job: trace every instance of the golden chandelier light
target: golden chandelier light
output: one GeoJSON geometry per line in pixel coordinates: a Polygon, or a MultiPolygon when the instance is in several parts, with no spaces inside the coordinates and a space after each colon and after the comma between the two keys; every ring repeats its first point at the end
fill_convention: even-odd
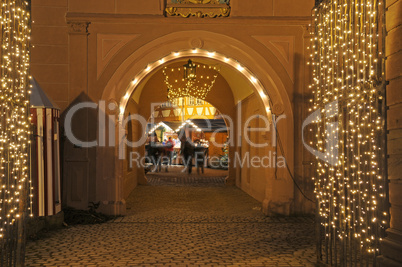
{"type": "Polygon", "coordinates": [[[188,63],[180,67],[166,67],[162,70],[165,77],[165,82],[168,88],[167,95],[168,99],[171,100],[182,97],[192,97],[205,100],[208,94],[211,90],[219,74],[219,69],[214,66],[210,66],[198,63],[193,63],[190,59],[188,63]]]}

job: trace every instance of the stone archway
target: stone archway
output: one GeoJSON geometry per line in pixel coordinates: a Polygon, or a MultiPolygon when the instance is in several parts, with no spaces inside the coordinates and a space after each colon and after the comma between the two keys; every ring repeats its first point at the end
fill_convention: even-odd
{"type": "MultiPolygon", "coordinates": [[[[264,99],[264,93],[269,96],[272,113],[276,115],[285,114],[287,119],[277,126],[283,133],[286,129],[286,136],[283,141],[287,144],[285,148],[286,158],[291,170],[293,170],[294,158],[294,134],[293,113],[289,95],[292,89],[284,86],[285,82],[280,77],[270,63],[257,52],[241,42],[225,35],[202,31],[189,31],[169,34],[151,42],[134,51],[120,63],[117,68],[107,67],[98,80],[106,85],[99,99],[106,101],[116,99],[120,105],[121,113],[123,113],[125,105],[121,105],[122,101],[128,96],[144,81],[150,77],[143,71],[148,69],[150,63],[159,62],[161,66],[168,60],[175,60],[188,57],[190,55],[197,57],[197,52],[200,58],[211,59],[214,53],[220,56],[213,59],[230,66],[246,79],[251,85],[257,96],[257,102],[267,107],[268,100],[264,99]],[[230,59],[234,64],[229,64],[225,59],[230,59]],[[246,75],[242,72],[247,69],[246,75]],[[172,58],[165,56],[169,54],[172,58]],[[253,82],[255,78],[258,82],[253,82]]],[[[117,159],[118,151],[113,152],[109,149],[99,149],[110,156],[98,157],[96,165],[103,166],[112,159],[110,154],[114,154],[114,176],[111,181],[107,183],[107,189],[100,186],[96,193],[96,199],[104,199],[106,194],[109,200],[102,201],[102,210],[107,213],[120,214],[125,213],[123,191],[124,184],[122,170],[122,163],[117,159]]],[[[271,208],[280,213],[288,214],[293,200],[293,184],[288,180],[282,184],[274,181],[266,185],[264,196],[262,200],[264,211],[269,214],[271,208]],[[278,188],[287,186],[288,190],[273,197],[278,188]]],[[[105,178],[102,172],[97,171],[96,177],[97,185],[100,185],[105,178]]],[[[120,129],[119,121],[116,121],[116,132],[120,129]]],[[[116,64],[112,61],[111,67],[116,64]]]]}

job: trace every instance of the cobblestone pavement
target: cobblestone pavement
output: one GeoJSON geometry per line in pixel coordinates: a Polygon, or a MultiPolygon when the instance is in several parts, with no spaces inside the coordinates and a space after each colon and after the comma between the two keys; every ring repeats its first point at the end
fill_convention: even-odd
{"type": "Polygon", "coordinates": [[[53,232],[49,237],[27,243],[26,266],[314,266],[314,223],[311,217],[265,217],[261,212],[259,203],[237,188],[217,186],[211,184],[211,186],[192,187],[188,186],[140,186],[135,189],[127,201],[128,215],[104,224],[74,226],[53,232]]]}
{"type": "Polygon", "coordinates": [[[205,168],[204,170],[204,174],[197,174],[196,168],[193,168],[193,172],[190,176],[187,172],[186,174],[184,167],[180,165],[173,165],[168,168],[168,172],[166,172],[164,167],[161,172],[149,172],[147,175],[148,182],[150,185],[179,186],[205,186],[209,187],[220,186],[225,186],[225,179],[229,172],[225,170],[220,170],[205,168]]]}

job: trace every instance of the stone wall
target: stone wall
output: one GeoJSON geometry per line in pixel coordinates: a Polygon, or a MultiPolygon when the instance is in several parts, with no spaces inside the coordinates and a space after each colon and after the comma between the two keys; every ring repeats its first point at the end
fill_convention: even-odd
{"type": "MultiPolygon", "coordinates": [[[[280,132],[289,166],[304,190],[309,190],[309,177],[305,175],[305,154],[297,132],[304,115],[299,96],[304,94],[307,84],[304,59],[306,26],[310,21],[310,11],[313,5],[313,0],[294,1],[274,0],[231,1],[231,14],[229,18],[173,18],[164,16],[164,1],[156,0],[143,1],[133,0],[32,0],[33,27],[32,40],[34,47],[32,51],[32,73],[44,90],[60,107],[64,115],[75,102],[90,101],[97,104],[101,99],[107,103],[118,103],[125,94],[132,78],[149,64],[175,51],[198,48],[219,53],[237,60],[254,73],[269,93],[274,113],[288,115],[280,132]]],[[[112,147],[83,148],[64,142],[63,203],[85,210],[90,201],[101,202],[102,212],[119,215],[124,208],[124,199],[137,184],[145,183],[142,171],[128,168],[127,163],[117,160],[118,152],[112,147]]],[[[253,169],[254,182],[250,186],[244,184],[242,188],[261,201],[266,201],[269,194],[279,200],[281,192],[293,191],[292,179],[277,180],[274,186],[263,180],[273,176],[253,169]],[[284,189],[275,191],[272,186],[284,189]]],[[[97,110],[88,110],[77,116],[74,132],[79,139],[91,141],[99,138],[97,120],[99,115],[97,110]]],[[[283,209],[286,214],[290,212],[307,213],[313,209],[296,191],[294,196],[282,201],[285,205],[275,204],[277,210],[283,209]],[[298,203],[288,204],[293,198],[298,203]]],[[[241,81],[234,76],[227,80],[233,92],[240,92],[243,86],[241,81]]],[[[231,185],[236,179],[243,170],[231,170],[231,185]]],[[[247,96],[247,94],[235,93],[233,104],[247,96]]],[[[131,106],[130,112],[137,108],[131,106]]]]}
{"type": "MultiPolygon", "coordinates": [[[[69,0],[69,12],[90,13],[115,14],[157,15],[164,15],[165,0],[87,0],[83,1],[79,0],[69,0]]],[[[250,0],[246,1],[242,0],[231,0],[231,16],[255,17],[284,16],[289,17],[296,16],[309,16],[314,2],[313,0],[293,1],[295,0],[250,0]]]]}
{"type": "Polygon", "coordinates": [[[402,260],[402,171],[402,81],[402,7],[402,0],[386,0],[386,28],[387,32],[386,41],[386,78],[389,83],[386,89],[388,111],[387,115],[388,145],[388,168],[389,190],[390,214],[390,227],[387,231],[387,237],[382,241],[383,266],[402,266],[402,260]]]}
{"type": "MultiPolygon", "coordinates": [[[[264,120],[259,117],[249,120],[250,117],[263,114],[264,112],[263,107],[259,104],[259,100],[257,94],[252,94],[241,102],[241,113],[242,113],[240,125],[242,125],[241,140],[241,144],[237,152],[242,163],[242,167],[238,171],[237,186],[262,203],[263,212],[268,215],[273,215],[277,214],[288,215],[297,211],[294,206],[299,206],[302,202],[294,202],[295,195],[293,182],[288,172],[284,163],[286,160],[291,167],[293,159],[281,153],[275,134],[275,130],[271,124],[269,131],[254,131],[251,129],[263,128],[267,128],[264,120]],[[254,164],[252,158],[256,156],[262,159],[261,163],[254,164]],[[265,147],[256,147],[249,144],[269,144],[265,147]]],[[[277,127],[281,138],[287,137],[287,131],[291,131],[285,123],[286,118],[278,119],[277,127]]],[[[240,164],[240,160],[236,160],[236,164],[240,164]]],[[[288,143],[291,148],[293,143],[288,143]]]]}
{"type": "Polygon", "coordinates": [[[32,0],[32,16],[33,20],[32,27],[32,43],[33,47],[31,53],[31,72],[32,74],[49,97],[60,107],[62,111],[68,106],[69,100],[69,75],[68,28],[65,19],[65,15],[68,9],[68,0],[32,0]]]}
{"type": "MultiPolygon", "coordinates": [[[[260,53],[262,57],[271,62],[276,62],[276,69],[284,84],[294,106],[295,126],[297,130],[306,112],[303,104],[309,96],[305,89],[308,82],[309,72],[302,67],[308,35],[306,30],[301,27],[307,23],[303,18],[309,16],[314,0],[295,1],[291,0],[231,0],[231,18],[220,20],[219,24],[212,20],[193,20],[186,26],[187,21],[174,18],[167,22],[163,17],[165,0],[56,0],[32,0],[32,14],[34,22],[32,26],[32,74],[47,93],[63,111],[77,98],[91,95],[94,101],[100,100],[100,94],[96,91],[105,88],[108,79],[98,79],[102,74],[98,70],[106,69],[106,75],[109,79],[128,54],[160,36],[176,31],[197,30],[216,32],[230,36],[247,44],[260,53]],[[77,24],[65,22],[67,13],[71,22],[76,17],[77,24]],[[95,51],[98,44],[102,44],[104,50],[95,51]],[[137,33],[143,34],[142,38],[137,38],[137,33]],[[168,26],[155,28],[163,23],[168,26]],[[111,21],[121,23],[112,25],[111,21]],[[258,36],[256,41],[251,35],[258,36]],[[286,78],[294,74],[293,79],[286,78]],[[118,53],[127,48],[125,53],[118,53]],[[93,29],[88,31],[89,24],[93,29]]],[[[383,264],[389,266],[400,266],[402,262],[402,177],[401,173],[402,163],[402,92],[401,87],[402,77],[402,50],[402,0],[387,0],[386,24],[388,34],[386,38],[387,76],[389,83],[387,87],[388,119],[388,169],[391,225],[387,231],[388,237],[382,242],[383,264]]],[[[110,192],[97,189],[97,193],[88,194],[88,185],[95,183],[96,169],[96,156],[104,154],[114,157],[113,153],[75,148],[71,148],[70,158],[74,160],[72,169],[65,165],[65,169],[70,169],[72,177],[80,177],[75,182],[81,184],[79,194],[86,195],[85,201],[97,200],[100,195],[117,200],[116,196],[107,196],[110,192]],[[77,165],[82,165],[81,170],[77,165]]],[[[296,143],[295,168],[296,178],[307,192],[311,185],[308,180],[311,167],[308,165],[311,158],[300,147],[300,133],[296,131],[295,138],[296,143]]],[[[113,171],[107,166],[103,166],[106,184],[114,188],[113,171]]],[[[252,191],[246,180],[239,179],[236,183],[248,192],[252,191]]],[[[122,186],[132,189],[137,181],[130,179],[125,179],[122,186]]],[[[299,212],[310,210],[312,206],[299,205],[294,208],[299,212]]],[[[119,166],[126,171],[124,177],[132,177],[136,171],[127,170],[127,166],[119,166]]],[[[264,193],[255,191],[255,196],[262,202],[264,193]]],[[[88,126],[83,131],[86,137],[91,135],[88,126]]],[[[295,191],[295,198],[301,203],[303,198],[295,191]]],[[[236,176],[240,178],[244,170],[237,170],[236,176]]],[[[73,199],[79,196],[68,196],[73,199]]],[[[124,195],[129,194],[127,189],[124,195]]],[[[84,115],[82,122],[86,120],[84,115]]]]}

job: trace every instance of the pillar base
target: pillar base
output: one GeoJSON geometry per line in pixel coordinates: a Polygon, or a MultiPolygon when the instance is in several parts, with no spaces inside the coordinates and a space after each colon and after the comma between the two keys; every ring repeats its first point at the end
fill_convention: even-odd
{"type": "Polygon", "coordinates": [[[401,255],[402,247],[402,232],[391,228],[386,230],[387,236],[386,238],[382,240],[381,245],[381,250],[383,255],[379,257],[378,258],[380,262],[381,266],[393,267],[394,266],[402,266],[402,253],[401,255]]]}
{"type": "Polygon", "coordinates": [[[230,176],[227,176],[225,179],[225,185],[230,186],[234,186],[236,183],[235,179],[230,178],[230,176]]]}
{"type": "Polygon", "coordinates": [[[148,185],[148,180],[147,180],[145,172],[143,168],[140,168],[138,171],[138,176],[137,174],[138,180],[138,185],[148,185]]]}
{"type": "Polygon", "coordinates": [[[386,267],[399,267],[401,266],[401,262],[394,261],[390,259],[383,256],[379,256],[378,258],[377,256],[377,261],[379,264],[379,266],[386,267]]]}
{"type": "Polygon", "coordinates": [[[123,200],[117,201],[101,201],[101,204],[97,210],[97,212],[99,212],[108,215],[115,215],[113,216],[121,215],[125,215],[126,213],[126,203],[124,199],[123,200]]]}
{"type": "Polygon", "coordinates": [[[264,199],[262,203],[262,210],[265,215],[269,216],[278,215],[289,216],[292,202],[285,202],[273,201],[266,199],[264,199]]]}

